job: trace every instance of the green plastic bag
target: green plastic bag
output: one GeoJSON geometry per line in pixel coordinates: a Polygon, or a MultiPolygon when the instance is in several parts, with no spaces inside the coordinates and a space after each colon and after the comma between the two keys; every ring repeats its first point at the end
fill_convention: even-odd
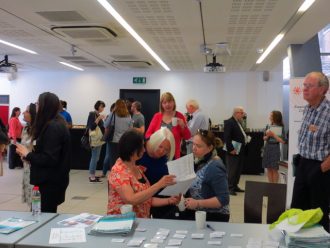
{"type": "Polygon", "coordinates": [[[288,218],[288,223],[294,225],[300,224],[306,222],[303,226],[303,228],[307,228],[312,226],[316,224],[321,220],[323,216],[323,212],[320,208],[307,210],[304,211],[300,209],[293,209],[295,208],[287,210],[285,212],[280,215],[277,221],[271,224],[269,228],[270,230],[277,226],[277,225],[285,219],[288,218]]]}

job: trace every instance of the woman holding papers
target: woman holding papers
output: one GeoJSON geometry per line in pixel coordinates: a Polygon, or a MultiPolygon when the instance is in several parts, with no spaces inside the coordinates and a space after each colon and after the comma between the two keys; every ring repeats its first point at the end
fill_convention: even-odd
{"type": "MultiPolygon", "coordinates": [[[[175,143],[173,135],[171,131],[167,127],[163,127],[151,135],[145,146],[145,151],[141,159],[136,162],[142,165],[146,168],[145,174],[151,185],[156,183],[165,175],[169,175],[167,164],[168,160],[169,161],[173,158],[175,150],[175,143]]],[[[177,207],[173,205],[158,207],[151,207],[151,214],[153,218],[170,219],[174,219],[175,215],[178,211],[177,207]]],[[[155,196],[163,198],[169,198],[166,196],[160,196],[157,191],[155,196]]]]}
{"type": "Polygon", "coordinates": [[[144,218],[150,218],[150,206],[155,206],[176,205],[180,200],[180,196],[173,196],[169,198],[163,198],[153,197],[159,190],[167,186],[175,184],[175,177],[172,175],[165,175],[157,182],[152,185],[151,186],[144,172],[147,168],[136,164],[136,161],[140,159],[144,152],[144,148],[143,135],[139,132],[135,130],[129,130],[123,134],[119,141],[118,147],[119,149],[119,157],[108,176],[109,188],[107,214],[120,214],[120,207],[125,204],[132,204],[137,217],[144,218]]]}
{"type": "Polygon", "coordinates": [[[30,171],[30,183],[38,186],[41,194],[41,212],[57,213],[57,206],[64,202],[66,189],[69,183],[69,174],[71,162],[71,140],[69,131],[64,120],[59,114],[59,110],[60,102],[58,97],[54,93],[46,92],[39,95],[38,101],[36,104],[37,112],[36,119],[32,128],[33,149],[31,152],[28,148],[21,144],[17,144],[16,152],[25,160],[26,160],[31,164],[30,171]]]}
{"type": "Polygon", "coordinates": [[[267,125],[263,139],[265,140],[265,144],[262,163],[263,168],[267,168],[267,174],[269,182],[273,183],[277,183],[279,178],[279,174],[278,172],[279,168],[280,154],[280,147],[279,143],[285,143],[284,139],[284,127],[282,119],[282,115],[280,111],[272,111],[269,118],[271,124],[267,125]]]}
{"type": "Polygon", "coordinates": [[[198,133],[193,138],[193,152],[195,159],[195,163],[196,177],[185,196],[185,204],[186,210],[179,215],[184,219],[195,220],[195,211],[200,210],[206,211],[207,215],[206,219],[209,221],[219,221],[228,222],[230,217],[229,206],[229,194],[227,174],[225,167],[221,159],[217,156],[215,148],[215,138],[213,132],[206,130],[198,130],[198,133]]]}

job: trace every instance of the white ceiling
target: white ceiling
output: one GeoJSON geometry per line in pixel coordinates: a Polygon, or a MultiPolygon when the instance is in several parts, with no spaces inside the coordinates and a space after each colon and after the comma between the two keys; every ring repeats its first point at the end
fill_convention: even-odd
{"type": "MultiPolygon", "coordinates": [[[[96,0],[0,0],[0,38],[35,51],[39,54],[33,55],[0,44],[0,61],[5,54],[9,54],[9,61],[19,64],[19,70],[52,70],[65,69],[57,61],[73,62],[87,70],[103,69],[112,70],[126,70],[142,66],[153,71],[163,71],[162,67],[126,32],[114,18],[108,14],[96,0]],[[87,30],[70,30],[62,28],[68,26],[95,26],[87,30]],[[73,34],[79,36],[88,35],[84,38],[71,38],[63,32],[73,34]],[[73,58],[70,44],[75,44],[77,52],[73,58]],[[143,61],[142,63],[120,63],[119,61],[143,61]],[[116,38],[105,29],[110,29],[116,33],[116,38]],[[102,38],[96,38],[95,34],[102,34],[102,38]]],[[[304,43],[330,22],[330,17],[328,13],[330,6],[330,0],[317,0],[289,31],[280,44],[261,65],[255,66],[256,61],[260,55],[255,51],[259,48],[266,48],[273,38],[277,35],[296,12],[304,0],[201,0],[207,47],[214,49],[217,42],[228,42],[231,55],[221,54],[217,56],[217,61],[225,65],[228,71],[270,70],[279,63],[286,55],[286,50],[289,44],[300,44],[304,43]]],[[[206,62],[206,58],[200,51],[200,46],[203,42],[202,27],[198,0],[107,0],[151,47],[173,71],[201,71],[206,62]]],[[[208,62],[212,61],[209,56],[208,62]]]]}

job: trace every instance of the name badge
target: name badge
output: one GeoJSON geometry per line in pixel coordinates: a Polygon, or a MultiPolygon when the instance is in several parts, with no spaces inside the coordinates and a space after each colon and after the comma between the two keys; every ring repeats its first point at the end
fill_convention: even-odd
{"type": "Polygon", "coordinates": [[[315,125],[311,124],[309,127],[309,131],[314,132],[316,132],[318,129],[319,128],[315,125]]]}

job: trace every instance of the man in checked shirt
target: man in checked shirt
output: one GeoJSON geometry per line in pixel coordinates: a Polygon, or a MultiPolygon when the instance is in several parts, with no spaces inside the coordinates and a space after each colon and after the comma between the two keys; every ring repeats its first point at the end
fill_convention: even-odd
{"type": "Polygon", "coordinates": [[[296,169],[296,175],[293,192],[291,207],[305,210],[320,207],[323,212],[323,217],[320,223],[329,233],[329,208],[330,186],[330,101],[326,98],[326,94],[329,88],[329,82],[327,77],[321,72],[311,72],[306,75],[303,84],[303,97],[308,103],[304,110],[303,117],[303,121],[298,136],[298,147],[300,156],[300,162],[296,169]]]}

